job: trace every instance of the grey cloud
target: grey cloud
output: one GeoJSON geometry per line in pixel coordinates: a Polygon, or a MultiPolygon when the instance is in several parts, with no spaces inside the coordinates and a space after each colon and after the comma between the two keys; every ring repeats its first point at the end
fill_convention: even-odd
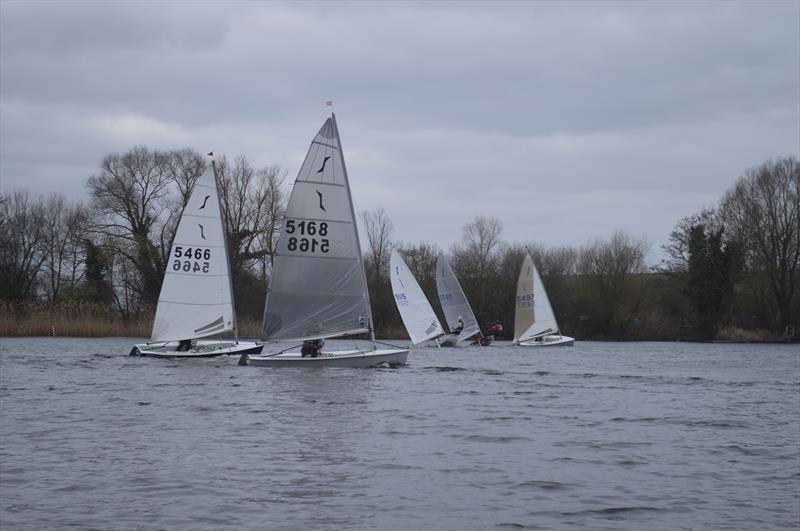
{"type": "Polygon", "coordinates": [[[324,112],[321,101],[335,99],[358,208],[386,207],[401,239],[436,241],[446,247],[473,213],[495,214],[505,222],[507,237],[577,244],[619,228],[646,233],[654,244],[662,243],[676,219],[714,201],[747,168],[775,155],[797,154],[800,141],[800,4],[790,2],[684,3],[373,3],[1,2],[0,9],[0,170],[2,189],[23,185],[39,191],[61,186],[77,195],[104,153],[142,143],[155,147],[212,146],[231,155],[245,153],[259,164],[281,163],[292,177],[324,112]]]}

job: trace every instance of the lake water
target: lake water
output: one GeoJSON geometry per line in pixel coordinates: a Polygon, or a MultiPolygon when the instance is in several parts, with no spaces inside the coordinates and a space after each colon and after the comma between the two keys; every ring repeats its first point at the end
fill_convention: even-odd
{"type": "Polygon", "coordinates": [[[797,529],[800,525],[800,348],[796,345],[736,345],[672,343],[576,343],[574,348],[525,349],[503,344],[489,348],[413,349],[406,367],[395,369],[278,369],[237,366],[237,358],[174,361],[127,357],[133,339],[0,338],[0,528],[5,529],[271,529],[325,530],[650,529],[797,529]]]}

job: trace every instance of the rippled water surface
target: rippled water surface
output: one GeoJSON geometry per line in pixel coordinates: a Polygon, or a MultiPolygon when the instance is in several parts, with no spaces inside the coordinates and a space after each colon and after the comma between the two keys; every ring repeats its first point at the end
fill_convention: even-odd
{"type": "Polygon", "coordinates": [[[796,345],[709,345],[678,343],[576,343],[575,347],[537,350],[500,345],[489,348],[412,350],[407,367],[396,369],[282,369],[238,367],[236,358],[174,361],[127,357],[133,339],[0,338],[0,529],[96,528],[101,529],[373,529],[378,530],[455,529],[797,529],[800,525],[800,348],[796,345]]]}

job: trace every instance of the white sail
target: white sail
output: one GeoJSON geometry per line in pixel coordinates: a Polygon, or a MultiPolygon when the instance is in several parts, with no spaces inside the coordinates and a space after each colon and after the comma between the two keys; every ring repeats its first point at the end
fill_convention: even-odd
{"type": "Polygon", "coordinates": [[[437,259],[437,272],[436,279],[438,295],[450,330],[454,329],[457,325],[460,316],[464,327],[458,336],[458,341],[465,340],[480,332],[480,328],[463,291],[448,261],[441,253],[437,259]]]}
{"type": "Polygon", "coordinates": [[[412,342],[415,345],[442,335],[444,331],[429,302],[398,250],[393,250],[390,259],[390,277],[395,300],[402,319],[412,342]]]}
{"type": "Polygon", "coordinates": [[[261,337],[266,340],[296,340],[331,337],[372,331],[368,294],[351,196],[335,116],[331,116],[324,124],[313,140],[297,177],[287,206],[274,260],[272,275],[267,293],[261,337]]]}
{"type": "Polygon", "coordinates": [[[204,173],[196,182],[178,225],[168,261],[155,316],[151,339],[155,342],[199,338],[234,330],[236,326],[227,250],[213,160],[204,173]]]}
{"type": "Polygon", "coordinates": [[[524,260],[518,280],[515,311],[515,342],[522,342],[538,336],[558,333],[559,328],[545,289],[537,270],[529,253],[524,260]]]}

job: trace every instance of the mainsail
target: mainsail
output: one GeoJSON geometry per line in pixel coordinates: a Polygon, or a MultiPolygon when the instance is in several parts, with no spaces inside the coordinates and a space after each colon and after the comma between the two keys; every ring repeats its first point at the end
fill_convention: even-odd
{"type": "Polygon", "coordinates": [[[437,272],[436,279],[438,295],[449,327],[452,331],[457,325],[460,316],[463,322],[463,328],[458,337],[458,341],[465,340],[474,335],[480,333],[480,328],[463,291],[448,261],[441,253],[437,259],[437,272]]]}
{"type": "Polygon", "coordinates": [[[543,284],[530,255],[526,254],[518,280],[515,311],[515,341],[519,342],[528,340],[535,337],[550,334],[558,333],[559,328],[543,284]]]}
{"type": "Polygon", "coordinates": [[[298,340],[364,333],[372,330],[368,293],[351,196],[335,117],[333,114],[324,124],[312,142],[295,182],[286,210],[273,264],[272,275],[267,293],[261,337],[266,340],[298,340]]]}
{"type": "Polygon", "coordinates": [[[398,250],[393,250],[390,259],[390,274],[391,282],[396,304],[413,345],[442,335],[444,331],[429,302],[398,250]]]}
{"type": "Polygon", "coordinates": [[[156,311],[151,339],[155,342],[199,338],[234,330],[236,326],[229,265],[214,163],[211,162],[202,176],[198,178],[179,222],[169,257],[156,311]]]}

